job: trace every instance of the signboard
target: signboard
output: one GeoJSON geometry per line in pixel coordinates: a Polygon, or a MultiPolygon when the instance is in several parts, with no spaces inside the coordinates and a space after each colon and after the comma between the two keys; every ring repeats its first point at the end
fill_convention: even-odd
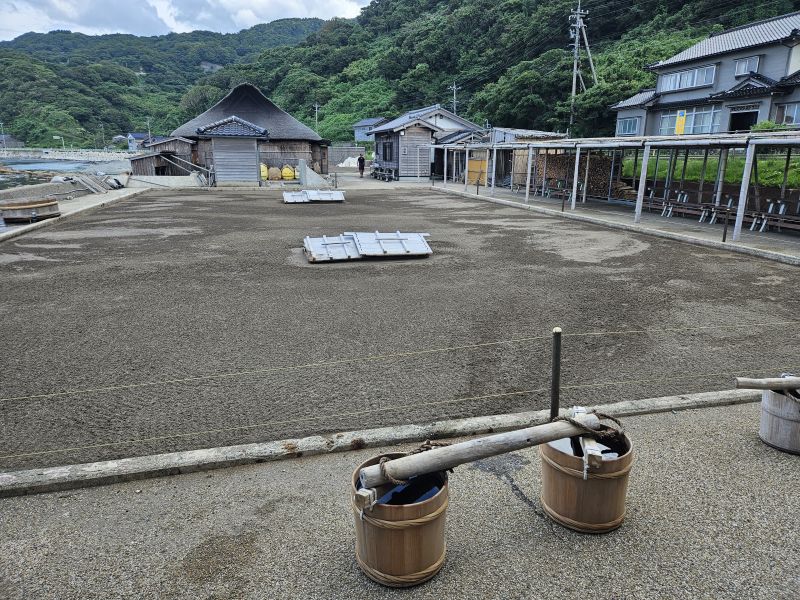
{"type": "Polygon", "coordinates": [[[675,135],[683,135],[685,131],[686,115],[686,110],[678,110],[677,115],[675,129],[675,135]]]}

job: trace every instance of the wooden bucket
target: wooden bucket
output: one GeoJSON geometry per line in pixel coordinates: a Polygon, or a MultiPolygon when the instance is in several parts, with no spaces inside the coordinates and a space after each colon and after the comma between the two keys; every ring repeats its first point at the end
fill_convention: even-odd
{"type": "MultiPolygon", "coordinates": [[[[398,505],[377,504],[362,513],[355,505],[355,495],[361,469],[378,463],[381,457],[374,457],[361,465],[354,471],[351,484],[351,501],[355,520],[356,542],[356,558],[360,567],[367,576],[378,583],[392,587],[410,587],[424,582],[436,575],[444,563],[446,551],[445,538],[445,524],[448,501],[448,491],[447,473],[442,473],[443,483],[438,493],[427,500],[416,504],[398,505]]],[[[394,486],[390,484],[377,489],[379,497],[394,486]]],[[[401,452],[382,455],[393,459],[405,456],[401,452]]]]}
{"type": "Polygon", "coordinates": [[[540,445],[539,450],[542,463],[542,488],[541,499],[543,507],[550,517],[559,523],[574,530],[586,533],[603,533],[616,529],[622,524],[625,514],[625,505],[629,473],[633,463],[633,449],[630,439],[626,436],[628,451],[616,459],[604,460],[600,467],[590,467],[587,480],[583,480],[583,459],[562,452],[549,443],[540,445]]]}
{"type": "Polygon", "coordinates": [[[790,395],[774,391],[766,390],[762,396],[759,437],[767,444],[777,449],[794,454],[800,454],[800,399],[795,399],[790,395]]]}

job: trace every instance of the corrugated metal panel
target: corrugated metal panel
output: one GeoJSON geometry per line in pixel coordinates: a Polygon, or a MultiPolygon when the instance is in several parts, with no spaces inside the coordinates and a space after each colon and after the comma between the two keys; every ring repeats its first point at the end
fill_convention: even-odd
{"type": "Polygon", "coordinates": [[[217,182],[236,181],[259,181],[259,159],[255,139],[235,139],[213,138],[213,150],[215,173],[217,182]]]}
{"type": "Polygon", "coordinates": [[[424,256],[434,254],[424,237],[431,235],[424,233],[410,233],[397,231],[393,233],[376,232],[345,232],[344,237],[350,236],[355,241],[355,245],[359,253],[364,256],[424,256]]]}
{"type": "Polygon", "coordinates": [[[341,190],[303,190],[303,192],[308,197],[310,201],[317,202],[342,202],[345,198],[345,193],[341,190]]]}
{"type": "Polygon", "coordinates": [[[283,191],[283,199],[284,203],[309,203],[310,200],[304,191],[297,191],[289,192],[283,191]]]}
{"type": "Polygon", "coordinates": [[[345,198],[344,191],[340,190],[301,190],[303,191],[283,192],[284,203],[298,203],[321,202],[343,202],[345,198]]]}
{"type": "Polygon", "coordinates": [[[781,41],[791,35],[793,31],[800,28],[800,12],[793,13],[728,30],[712,36],[698,43],[684,51],[654,65],[656,67],[661,67],[737,50],[781,41]]]}
{"type": "Polygon", "coordinates": [[[347,234],[339,236],[323,236],[319,238],[314,238],[307,236],[304,240],[304,250],[309,262],[321,262],[358,259],[362,257],[357,249],[354,238],[347,234]]]}

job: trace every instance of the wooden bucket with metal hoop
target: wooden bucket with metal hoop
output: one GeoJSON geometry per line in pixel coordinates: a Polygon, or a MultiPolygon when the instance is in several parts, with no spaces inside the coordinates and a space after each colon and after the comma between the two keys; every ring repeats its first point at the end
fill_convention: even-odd
{"type": "Polygon", "coordinates": [[[782,391],[765,390],[762,395],[759,437],[767,444],[782,451],[794,454],[800,454],[800,396],[797,391],[788,390],[782,391]]]}
{"type": "Polygon", "coordinates": [[[604,533],[618,528],[624,521],[626,497],[629,473],[633,463],[633,448],[629,438],[625,436],[628,451],[614,459],[605,460],[598,466],[589,469],[585,481],[583,458],[562,452],[549,442],[538,447],[542,464],[542,487],[541,500],[544,510],[557,522],[574,530],[587,533],[604,533]]]}
{"type": "MultiPolygon", "coordinates": [[[[355,469],[351,482],[351,499],[355,522],[356,540],[356,558],[360,567],[369,578],[381,584],[392,587],[409,587],[428,581],[441,569],[446,555],[445,532],[446,511],[448,504],[448,485],[446,472],[441,474],[441,485],[439,491],[432,497],[419,503],[394,505],[376,504],[371,508],[361,511],[355,503],[355,496],[359,486],[359,474],[364,467],[379,464],[380,456],[367,461],[355,469]]],[[[378,488],[379,497],[392,488],[392,483],[378,488]]],[[[392,459],[402,457],[402,452],[382,455],[392,459]]]]}

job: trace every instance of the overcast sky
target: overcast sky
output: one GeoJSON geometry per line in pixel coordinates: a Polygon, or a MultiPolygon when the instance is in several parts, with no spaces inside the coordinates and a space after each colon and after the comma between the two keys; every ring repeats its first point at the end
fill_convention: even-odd
{"type": "Polygon", "coordinates": [[[369,0],[0,0],[0,39],[8,40],[30,31],[45,32],[57,29],[63,29],[91,34],[116,33],[130,33],[138,35],[160,35],[171,31],[184,32],[199,29],[223,32],[233,32],[275,19],[293,17],[354,17],[369,0]]]}

